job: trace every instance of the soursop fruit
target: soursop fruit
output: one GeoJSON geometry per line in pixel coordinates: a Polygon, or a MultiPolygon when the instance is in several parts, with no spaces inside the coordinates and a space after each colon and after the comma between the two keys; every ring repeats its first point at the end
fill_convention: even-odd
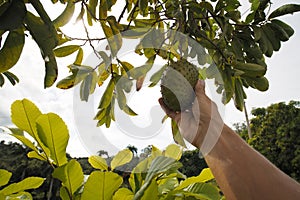
{"type": "Polygon", "coordinates": [[[199,74],[197,67],[186,60],[182,59],[174,63],[173,61],[168,65],[164,74],[161,79],[161,92],[163,101],[170,110],[177,111],[184,111],[188,109],[192,104],[195,98],[194,88],[198,80],[199,74]]]}

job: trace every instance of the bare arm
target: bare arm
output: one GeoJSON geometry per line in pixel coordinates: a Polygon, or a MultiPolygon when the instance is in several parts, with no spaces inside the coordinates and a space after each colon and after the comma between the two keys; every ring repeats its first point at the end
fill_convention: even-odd
{"type": "Polygon", "coordinates": [[[222,120],[218,113],[216,105],[206,96],[203,81],[198,81],[196,88],[196,100],[191,111],[176,113],[169,110],[163,103],[161,99],[159,100],[162,107],[169,116],[175,120],[178,124],[182,134],[186,139],[196,147],[209,152],[204,152],[205,160],[215,176],[217,182],[225,196],[228,200],[236,199],[240,200],[255,199],[267,199],[274,200],[278,199],[283,200],[283,199],[296,200],[300,199],[300,184],[285,174],[281,171],[264,157],[252,148],[231,129],[227,125],[223,124],[222,120]],[[210,144],[211,148],[204,147],[206,142],[210,144]],[[217,137],[210,137],[210,140],[204,139],[214,134],[217,137]],[[210,142],[211,138],[215,138],[215,142],[210,142]]]}

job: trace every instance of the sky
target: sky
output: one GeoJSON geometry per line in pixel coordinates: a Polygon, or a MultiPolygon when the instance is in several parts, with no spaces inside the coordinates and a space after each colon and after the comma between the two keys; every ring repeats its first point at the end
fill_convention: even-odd
{"type": "MultiPolygon", "coordinates": [[[[103,127],[96,127],[96,121],[92,120],[97,110],[97,106],[103,92],[103,87],[97,89],[95,93],[89,98],[89,102],[80,102],[78,94],[78,87],[74,89],[64,90],[59,89],[54,86],[46,89],[43,88],[44,71],[44,64],[37,45],[30,39],[26,39],[25,47],[18,63],[12,68],[11,72],[15,73],[20,79],[20,83],[15,86],[11,86],[8,80],[0,90],[0,126],[12,126],[10,119],[10,105],[16,100],[27,98],[35,103],[43,113],[52,112],[59,114],[67,124],[70,134],[70,138],[67,152],[76,157],[88,156],[97,153],[98,150],[106,150],[113,154],[129,145],[134,145],[140,150],[148,145],[154,145],[162,149],[173,142],[169,122],[162,124],[160,122],[164,115],[158,104],[157,100],[160,96],[159,87],[149,88],[147,86],[148,82],[146,78],[145,84],[141,91],[137,92],[132,91],[128,96],[129,105],[131,105],[139,115],[134,118],[126,116],[116,108],[116,113],[117,123],[113,123],[111,128],[107,129],[103,127]]],[[[299,51],[300,35],[300,12],[293,15],[288,15],[280,18],[294,28],[295,32],[288,42],[282,43],[280,51],[274,53],[271,59],[267,58],[268,69],[266,76],[270,83],[269,91],[261,92],[251,89],[246,90],[247,95],[246,104],[249,113],[253,108],[262,107],[266,107],[273,103],[286,102],[293,100],[300,100],[300,81],[299,77],[300,71],[300,55],[299,51]]],[[[231,126],[235,123],[245,121],[244,113],[237,110],[232,101],[225,106],[219,104],[219,109],[226,124],[231,126]]],[[[74,59],[74,55],[69,57],[57,60],[59,68],[59,75],[58,80],[60,80],[68,75],[68,70],[67,65],[71,63],[74,59]]],[[[142,63],[143,59],[134,55],[132,50],[125,49],[122,55],[124,59],[128,59],[135,63],[142,63]]],[[[214,100],[218,101],[214,93],[215,89],[211,81],[206,81],[206,89],[208,93],[214,100]]],[[[71,35],[82,34],[82,29],[70,26],[64,29],[66,33],[71,35]]],[[[286,3],[298,3],[300,2],[284,0],[273,4],[272,9],[276,8],[286,3]]],[[[0,140],[11,140],[15,141],[10,135],[1,133],[0,140]]],[[[86,64],[94,58],[90,57],[90,50],[86,48],[86,64]]],[[[57,10],[61,10],[63,7],[55,8],[50,14],[51,19],[57,15],[57,10]]],[[[100,49],[106,45],[100,43],[99,45],[100,49]]],[[[97,36],[97,31],[94,32],[93,36],[97,36]]]]}

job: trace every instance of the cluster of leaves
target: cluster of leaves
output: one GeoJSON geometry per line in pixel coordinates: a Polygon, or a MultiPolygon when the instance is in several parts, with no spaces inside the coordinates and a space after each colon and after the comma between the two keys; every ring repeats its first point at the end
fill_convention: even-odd
{"type": "MultiPolygon", "coordinates": [[[[267,67],[264,56],[271,57],[274,51],[279,51],[282,42],[286,41],[293,35],[294,31],[290,26],[275,18],[299,11],[300,5],[294,4],[283,5],[269,14],[271,4],[270,0],[250,0],[251,8],[248,14],[244,20],[239,10],[241,5],[238,0],[214,0],[208,1],[185,0],[181,1],[173,0],[127,0],[121,3],[116,0],[90,0],[86,1],[60,0],[67,5],[63,11],[56,19],[51,20],[41,2],[37,0],[24,1],[20,0],[4,1],[0,8],[0,17],[1,21],[0,30],[1,35],[8,33],[0,54],[0,74],[0,85],[4,85],[4,75],[14,85],[19,79],[8,70],[16,64],[22,52],[25,36],[28,31],[41,50],[41,54],[45,62],[45,74],[44,87],[50,87],[55,83],[58,73],[56,58],[65,57],[77,52],[76,60],[68,66],[71,74],[57,83],[57,88],[68,89],[80,84],[80,99],[87,101],[90,95],[107,80],[108,84],[98,106],[99,111],[94,118],[98,121],[98,127],[105,124],[107,128],[115,118],[114,111],[116,101],[121,110],[130,115],[137,115],[127,104],[126,95],[132,88],[134,81],[136,85],[136,90],[140,90],[147,74],[151,69],[158,56],[168,61],[183,58],[196,60],[201,67],[201,78],[214,78],[217,86],[217,92],[222,93],[224,104],[233,99],[238,110],[243,110],[245,96],[244,87],[251,87],[263,91],[268,90],[268,80],[264,77],[267,67]],[[83,40],[91,46],[99,61],[93,66],[83,65],[83,51],[81,46],[73,43],[75,39],[64,34],[60,28],[68,23],[75,11],[75,4],[82,6],[76,20],[82,21],[85,29],[87,38],[83,40]],[[139,42],[135,48],[135,53],[148,59],[144,65],[137,66],[120,58],[119,52],[123,45],[124,39],[138,39],[139,42]],[[108,43],[107,47],[98,51],[94,46],[93,41],[100,41],[89,37],[88,29],[86,23],[90,26],[99,24],[108,43]],[[113,8],[124,5],[123,9],[118,18],[113,8]],[[26,10],[26,4],[32,5],[38,16],[26,10]]],[[[152,87],[159,82],[166,65],[162,66],[150,79],[152,87]]],[[[182,139],[175,133],[179,130],[173,122],[173,136],[178,143],[183,144],[182,139]]],[[[53,4],[58,2],[53,0],[53,4]]]]}
{"type": "MultiPolygon", "coordinates": [[[[0,141],[0,154],[1,160],[0,165],[0,169],[4,169],[12,173],[9,183],[14,183],[19,182],[28,177],[32,176],[45,178],[43,183],[39,188],[29,191],[33,199],[60,199],[59,195],[60,181],[52,177],[53,168],[45,162],[40,160],[28,158],[27,153],[31,150],[23,144],[0,141]]],[[[122,187],[130,188],[129,182],[130,174],[139,162],[150,156],[153,147],[150,145],[141,150],[143,152],[138,155],[136,146],[128,145],[127,148],[133,153],[133,157],[131,161],[121,166],[115,168],[114,172],[118,173],[123,179],[122,187]]],[[[179,171],[188,177],[198,176],[203,169],[208,167],[207,166],[204,159],[199,157],[199,152],[198,150],[191,151],[183,151],[182,155],[179,161],[183,164],[179,171]]],[[[90,174],[94,169],[89,162],[87,157],[83,157],[79,158],[75,158],[80,164],[85,175],[90,174]]],[[[98,153],[99,156],[104,156],[106,163],[110,164],[114,156],[108,156],[108,152],[101,150],[98,153]]],[[[68,160],[73,158],[67,155],[68,160]]],[[[0,185],[0,191],[2,188],[0,185]]]]}
{"type": "Polygon", "coordinates": [[[300,181],[300,137],[299,133],[300,129],[300,107],[299,109],[300,102],[292,101],[287,104],[283,102],[271,105],[266,108],[257,108],[252,111],[253,119],[252,117],[250,126],[254,137],[249,139],[247,133],[247,127],[243,124],[236,124],[237,132],[243,136],[248,142],[252,146],[261,153],[284,172],[298,181],[300,181]]]}
{"type": "MultiPolygon", "coordinates": [[[[123,179],[115,170],[132,160],[133,154],[131,150],[125,149],[117,153],[113,158],[109,164],[100,156],[93,156],[89,157],[88,161],[95,170],[90,173],[86,179],[79,161],[73,159],[67,160],[66,149],[69,136],[67,128],[65,124],[59,116],[53,113],[42,114],[38,108],[30,100],[24,99],[13,102],[11,108],[11,116],[13,122],[18,128],[9,128],[11,134],[32,150],[27,153],[28,158],[35,158],[46,162],[53,167],[53,171],[52,176],[61,181],[60,196],[63,199],[93,199],[97,197],[100,199],[172,199],[176,198],[183,199],[187,197],[193,199],[220,199],[219,189],[215,185],[208,182],[214,179],[209,169],[205,169],[198,176],[188,178],[177,170],[183,165],[179,161],[182,155],[182,148],[174,144],[169,145],[163,152],[152,146],[150,155],[136,165],[130,174],[129,180],[129,187],[121,187],[123,179]],[[31,137],[31,141],[24,133],[28,133],[31,137]]],[[[32,199],[30,193],[23,191],[38,187],[43,183],[44,178],[33,177],[29,177],[16,184],[11,184],[0,191],[0,195],[8,197],[9,196],[28,199],[32,199]]],[[[7,184],[11,174],[5,170],[1,170],[1,186],[7,184]]]]}

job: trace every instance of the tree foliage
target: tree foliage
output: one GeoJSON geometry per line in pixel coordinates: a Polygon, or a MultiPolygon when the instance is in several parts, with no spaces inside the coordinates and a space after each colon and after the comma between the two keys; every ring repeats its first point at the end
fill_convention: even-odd
{"type": "MultiPolygon", "coordinates": [[[[21,55],[24,44],[24,36],[30,34],[41,50],[41,55],[45,62],[45,72],[44,87],[51,87],[56,81],[58,73],[57,58],[64,57],[77,52],[76,60],[69,65],[70,75],[57,83],[57,88],[68,89],[80,84],[80,93],[81,99],[87,101],[90,95],[107,80],[108,84],[99,104],[99,110],[94,119],[98,121],[98,127],[105,124],[108,128],[114,118],[114,108],[117,103],[121,110],[130,115],[137,115],[126,103],[126,93],[131,90],[134,82],[137,90],[141,89],[144,80],[158,56],[165,60],[165,64],[172,60],[183,58],[197,60],[197,65],[201,66],[201,78],[211,78],[215,80],[218,92],[223,94],[223,102],[228,103],[232,98],[237,108],[242,110],[245,97],[244,87],[250,87],[263,91],[268,90],[268,81],[265,77],[267,66],[265,62],[265,57],[271,57],[274,51],[279,51],[281,43],[287,41],[294,34],[294,30],[287,24],[277,18],[287,14],[291,14],[300,10],[298,3],[284,5],[270,12],[271,0],[250,0],[250,9],[245,14],[241,14],[241,3],[237,0],[207,0],[203,1],[191,0],[186,1],[168,0],[164,1],[156,0],[129,0],[123,1],[107,0],[60,0],[60,3],[65,4],[65,9],[57,18],[51,19],[40,1],[36,0],[23,1],[19,0],[4,1],[0,8],[0,31],[1,39],[5,40],[0,52],[0,85],[4,85],[4,76],[14,85],[19,79],[8,70],[14,66],[21,55]],[[146,63],[140,66],[122,59],[118,53],[123,45],[124,39],[134,39],[140,40],[135,49],[135,53],[147,59],[146,63]],[[76,38],[64,34],[61,27],[69,23],[72,16],[77,17],[77,22],[81,21],[86,31],[86,38],[76,38]],[[82,42],[91,46],[98,60],[94,66],[88,66],[83,64],[84,53],[82,47],[82,42]],[[103,38],[90,38],[88,26],[96,26],[101,25],[103,38]],[[108,43],[107,48],[98,50],[94,46],[97,41],[105,39],[108,43]],[[75,7],[79,7],[80,13],[75,12],[75,7]],[[35,11],[27,9],[31,5],[35,11]]],[[[153,86],[158,83],[164,67],[150,77],[153,86]]],[[[51,0],[55,4],[58,0],[51,0]]]]}
{"type": "MultiPolygon", "coordinates": [[[[85,174],[78,160],[67,157],[65,149],[69,135],[68,130],[62,119],[54,113],[49,113],[43,114],[30,100],[24,99],[13,102],[11,110],[12,112],[12,120],[18,128],[9,128],[10,134],[20,140],[29,149],[26,157],[37,159],[47,163],[51,170],[51,178],[59,180],[60,184],[59,195],[61,199],[99,199],[103,200],[118,199],[174,199],[175,197],[181,199],[220,199],[220,192],[216,185],[210,182],[214,178],[209,169],[204,169],[201,173],[194,177],[187,177],[178,170],[183,165],[179,161],[182,155],[182,148],[174,144],[169,145],[163,152],[154,146],[151,147],[151,153],[146,156],[140,161],[136,163],[137,158],[133,156],[132,151],[127,148],[118,152],[115,156],[107,158],[109,162],[100,156],[96,155],[88,158],[88,162],[94,168],[89,174],[85,174]],[[136,164],[130,172],[121,173],[121,167],[133,161],[133,158],[136,164]],[[47,140],[48,137],[52,138],[53,142],[47,140]],[[53,121],[55,121],[55,127],[51,126],[53,121]],[[29,138],[24,132],[31,136],[31,141],[29,138]],[[16,113],[16,109],[21,112],[16,113]]],[[[0,190],[0,197],[5,198],[16,197],[28,199],[32,199],[32,195],[24,190],[33,189],[37,188],[44,182],[44,178],[30,176],[23,179],[17,183],[12,183],[0,190]]],[[[5,170],[0,170],[1,179],[1,183],[0,187],[7,184],[12,174],[5,170]]]]}
{"type": "Polygon", "coordinates": [[[295,101],[291,101],[287,104],[283,102],[270,105],[266,108],[257,108],[251,111],[254,116],[251,120],[251,130],[253,133],[253,138],[249,139],[247,135],[247,130],[245,125],[237,125],[238,129],[237,132],[242,135],[248,142],[251,145],[283,171],[298,181],[300,181],[300,118],[300,102],[295,101]]]}

